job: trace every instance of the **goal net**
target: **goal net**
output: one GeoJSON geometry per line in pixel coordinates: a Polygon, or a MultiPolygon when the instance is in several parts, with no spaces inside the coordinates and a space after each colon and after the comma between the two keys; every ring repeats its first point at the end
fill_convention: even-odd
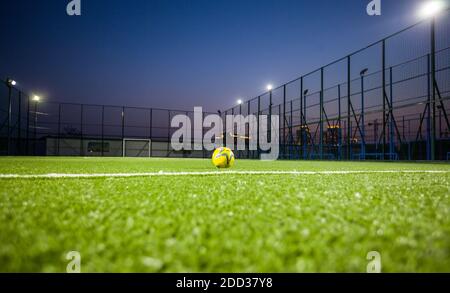
{"type": "Polygon", "coordinates": [[[150,157],[151,155],[151,140],[147,139],[134,139],[130,138],[130,139],[126,138],[128,139],[123,139],[123,157],[150,157]]]}

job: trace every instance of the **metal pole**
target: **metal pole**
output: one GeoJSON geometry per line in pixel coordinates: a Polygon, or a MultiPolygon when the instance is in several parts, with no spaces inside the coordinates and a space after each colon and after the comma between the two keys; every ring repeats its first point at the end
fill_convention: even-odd
{"type": "Polygon", "coordinates": [[[303,147],[304,142],[303,137],[303,123],[304,125],[303,118],[303,77],[301,77],[300,82],[300,134],[300,145],[302,149],[303,147]]]}
{"type": "Polygon", "coordinates": [[[10,85],[8,85],[8,104],[7,123],[7,154],[8,156],[11,155],[11,150],[10,146],[11,138],[11,125],[12,107],[12,86],[10,85]]]}
{"type": "Polygon", "coordinates": [[[286,155],[286,85],[284,85],[283,88],[283,157],[287,156],[286,155]]]}
{"type": "Polygon", "coordinates": [[[378,152],[378,121],[376,118],[374,121],[374,133],[375,147],[377,154],[378,152]]]}
{"type": "Polygon", "coordinates": [[[428,77],[427,84],[428,90],[427,92],[428,94],[426,106],[427,110],[427,132],[426,151],[426,158],[427,160],[431,160],[431,75],[431,63],[430,65],[431,58],[430,54],[428,54],[427,63],[428,77]]]}
{"type": "Polygon", "coordinates": [[[351,56],[348,56],[347,59],[347,159],[351,161],[351,113],[350,115],[351,107],[350,109],[351,103],[351,56]]]}
{"type": "Polygon", "coordinates": [[[303,117],[304,121],[303,126],[303,156],[306,161],[307,158],[307,148],[308,144],[307,135],[306,131],[308,130],[307,123],[306,111],[307,109],[306,98],[306,94],[302,93],[304,101],[303,102],[303,112],[304,110],[303,117]]]}
{"type": "MultiPolygon", "coordinates": [[[[249,160],[250,156],[250,125],[248,125],[247,128],[246,136],[248,137],[247,140],[247,145],[246,143],[247,151],[247,157],[249,160]]],[[[251,112],[251,108],[250,99],[247,104],[247,116],[250,116],[251,112]]]]}
{"type": "Polygon", "coordinates": [[[172,111],[168,110],[168,126],[167,130],[168,128],[167,135],[167,157],[169,157],[170,153],[170,138],[171,122],[171,112],[172,111]]]}
{"type": "MultiPolygon", "coordinates": [[[[239,104],[239,116],[242,116],[242,104],[243,103],[239,104]]],[[[237,150],[237,152],[239,157],[243,157],[242,154],[242,150],[237,150]]],[[[241,119],[240,121],[239,119],[240,124],[242,123],[241,119]]],[[[242,139],[238,137],[237,139],[240,140],[242,139]]],[[[237,135],[237,130],[235,134],[237,135]]],[[[241,127],[242,127],[242,125],[238,126],[241,127]]]]}
{"type": "MultiPolygon", "coordinates": [[[[402,118],[403,132],[403,141],[406,142],[406,132],[405,117],[404,114],[402,118]]],[[[402,145],[401,143],[400,150],[402,150],[402,145]]]]}
{"type": "Polygon", "coordinates": [[[324,94],[324,69],[322,66],[321,71],[321,81],[320,100],[320,129],[319,148],[320,158],[322,161],[323,157],[323,137],[324,133],[323,124],[323,108],[324,102],[323,104],[324,94]]]}
{"type": "Polygon", "coordinates": [[[269,115],[267,123],[268,123],[268,140],[270,140],[272,142],[271,122],[272,114],[272,90],[270,90],[269,97],[269,115]]]}
{"type": "MultiPolygon", "coordinates": [[[[280,130],[281,125],[282,125],[280,120],[281,118],[281,104],[279,104],[278,109],[279,126],[278,133],[279,139],[278,137],[279,141],[281,141],[280,137],[281,133],[281,128],[280,130]]],[[[283,159],[285,159],[285,153],[283,153],[283,159]]]]}
{"type": "Polygon", "coordinates": [[[61,107],[62,109],[61,104],[60,102],[58,105],[58,127],[57,144],[57,155],[60,156],[60,149],[61,131],[61,107]]]}
{"type": "Polygon", "coordinates": [[[152,155],[152,144],[153,146],[152,139],[152,122],[153,114],[153,110],[151,107],[150,112],[150,118],[149,125],[150,129],[149,130],[150,146],[149,145],[150,151],[150,158],[152,155]]]}
{"type": "MultiPolygon", "coordinates": [[[[226,146],[227,142],[227,125],[226,121],[227,113],[228,110],[226,110],[224,114],[223,129],[223,138],[222,145],[225,146],[226,146]]],[[[258,145],[259,147],[259,143],[258,141],[258,145]]],[[[259,128],[259,123],[258,126],[259,128]]],[[[259,131],[258,134],[259,136],[259,131]]],[[[259,137],[258,140],[259,142],[259,137]]]]}
{"type": "Polygon", "coordinates": [[[83,156],[84,154],[83,137],[83,112],[84,108],[82,103],[81,105],[81,114],[80,119],[81,117],[80,124],[80,155],[83,156]]]}
{"type": "Polygon", "coordinates": [[[260,151],[259,136],[260,129],[259,125],[260,111],[260,96],[258,96],[257,114],[257,157],[259,158],[260,151]]]}
{"type": "Polygon", "coordinates": [[[17,146],[18,154],[22,155],[21,132],[22,131],[21,126],[21,118],[22,96],[22,92],[19,91],[19,97],[18,114],[18,131],[17,146]]]}
{"type": "Polygon", "coordinates": [[[389,127],[390,133],[389,135],[390,139],[390,148],[389,146],[390,157],[391,161],[393,159],[394,149],[394,128],[393,109],[393,71],[391,66],[390,69],[390,107],[389,111],[390,119],[390,123],[389,127]]]}
{"type": "Polygon", "coordinates": [[[342,146],[341,148],[342,142],[342,136],[341,117],[341,86],[339,83],[338,88],[338,160],[341,160],[342,156],[342,146]]]}
{"type": "Polygon", "coordinates": [[[364,97],[364,75],[362,75],[361,78],[361,136],[362,134],[361,141],[361,159],[364,160],[365,160],[365,146],[366,148],[365,141],[365,116],[364,97]]]}
{"type": "Polygon", "coordinates": [[[436,93],[435,89],[436,73],[436,58],[435,53],[436,49],[435,34],[435,27],[436,19],[434,16],[431,21],[431,72],[432,86],[431,105],[430,103],[431,109],[431,114],[432,118],[431,125],[431,145],[430,143],[431,151],[431,160],[435,160],[435,151],[436,129],[436,93]]]}
{"type": "Polygon", "coordinates": [[[125,150],[125,146],[124,135],[125,137],[124,123],[125,107],[122,107],[121,116],[121,129],[122,145],[122,153],[124,158],[126,153],[125,150]]]}
{"type": "Polygon", "coordinates": [[[26,140],[26,155],[29,155],[29,144],[30,124],[30,99],[27,95],[27,117],[26,119],[27,123],[26,140]]]}
{"type": "Polygon", "coordinates": [[[383,143],[382,148],[383,160],[385,159],[385,155],[386,137],[386,103],[385,99],[386,93],[386,70],[385,49],[385,39],[383,39],[382,44],[382,93],[383,117],[382,123],[383,125],[383,132],[382,130],[383,136],[383,143]]]}
{"type": "Polygon", "coordinates": [[[290,104],[290,138],[289,155],[290,160],[292,157],[292,145],[294,144],[293,139],[294,135],[293,134],[293,102],[291,99],[290,104]]]}
{"type": "Polygon", "coordinates": [[[122,141],[125,137],[125,128],[124,124],[125,120],[125,107],[122,107],[121,118],[121,131],[122,141]]]}
{"type": "Polygon", "coordinates": [[[33,152],[35,156],[37,153],[37,117],[37,106],[38,102],[36,100],[34,107],[34,139],[33,152]]]}
{"type": "Polygon", "coordinates": [[[102,108],[101,129],[101,146],[102,144],[101,151],[101,155],[103,158],[104,154],[104,113],[105,107],[103,104],[102,108]]]}

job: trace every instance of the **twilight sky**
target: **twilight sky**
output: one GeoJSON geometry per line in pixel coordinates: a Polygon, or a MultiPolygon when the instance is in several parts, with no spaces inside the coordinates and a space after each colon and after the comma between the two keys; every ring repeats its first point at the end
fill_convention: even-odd
{"type": "Polygon", "coordinates": [[[0,48],[0,78],[13,77],[23,90],[41,95],[47,100],[69,102],[186,109],[202,106],[211,111],[231,107],[239,97],[245,100],[263,93],[266,84],[271,83],[276,86],[315,69],[411,24],[417,22],[416,9],[421,0],[382,0],[382,16],[369,17],[366,13],[366,6],[370,0],[187,0],[82,0],[82,16],[69,17],[66,13],[67,0],[16,0],[2,2],[0,13],[0,30],[2,37],[0,48]]]}

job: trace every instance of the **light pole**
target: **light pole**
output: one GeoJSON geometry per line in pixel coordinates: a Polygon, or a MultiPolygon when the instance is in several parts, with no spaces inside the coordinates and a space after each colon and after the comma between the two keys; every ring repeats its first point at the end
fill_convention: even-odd
{"type": "Polygon", "coordinates": [[[303,154],[305,160],[307,156],[307,139],[306,132],[307,128],[306,115],[306,97],[309,91],[308,89],[305,89],[302,94],[303,94],[303,112],[304,110],[303,117],[302,125],[303,149],[303,154]]]}
{"type": "Polygon", "coordinates": [[[7,124],[7,155],[11,155],[11,151],[10,147],[11,141],[11,129],[12,109],[12,88],[17,84],[15,80],[9,78],[7,79],[8,93],[8,105],[7,124]]]}
{"type": "Polygon", "coordinates": [[[364,68],[360,73],[361,79],[361,159],[365,161],[365,157],[366,149],[365,151],[366,146],[365,139],[365,119],[364,114],[365,116],[364,97],[364,77],[367,72],[368,72],[368,68],[364,68]]]}
{"type": "Polygon", "coordinates": [[[430,18],[430,22],[431,58],[431,93],[429,103],[429,116],[428,120],[430,121],[430,147],[431,151],[429,159],[435,160],[435,153],[436,131],[436,93],[435,86],[436,64],[436,45],[435,36],[436,16],[447,8],[447,2],[440,0],[431,0],[433,1],[428,1],[423,4],[418,11],[418,16],[422,19],[426,19],[430,18]]]}
{"type": "Polygon", "coordinates": [[[32,98],[33,103],[34,101],[34,125],[33,129],[34,135],[33,133],[34,140],[33,151],[34,155],[36,155],[37,149],[36,147],[37,143],[37,124],[38,114],[37,110],[38,110],[37,106],[41,99],[40,96],[35,95],[32,98]]]}
{"type": "Polygon", "coordinates": [[[269,115],[267,123],[268,141],[269,139],[272,143],[272,133],[271,128],[272,124],[271,119],[272,121],[272,94],[273,86],[270,84],[267,85],[267,89],[269,92],[269,115]]]}

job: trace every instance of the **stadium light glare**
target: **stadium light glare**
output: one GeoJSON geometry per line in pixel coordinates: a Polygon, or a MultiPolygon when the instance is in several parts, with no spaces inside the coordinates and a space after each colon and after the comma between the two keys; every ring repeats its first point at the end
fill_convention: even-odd
{"type": "Polygon", "coordinates": [[[445,2],[441,0],[431,0],[426,2],[419,8],[418,14],[419,18],[428,18],[436,16],[438,14],[443,11],[446,7],[447,6],[445,2]]]}
{"type": "Polygon", "coordinates": [[[7,79],[7,81],[8,85],[13,86],[14,86],[18,83],[14,80],[12,79],[7,79]]]}
{"type": "Polygon", "coordinates": [[[39,102],[41,99],[41,97],[37,95],[35,95],[32,97],[32,101],[37,102],[39,102]]]}
{"type": "Polygon", "coordinates": [[[269,91],[273,90],[273,85],[272,84],[268,84],[266,88],[267,88],[268,92],[269,91]]]}
{"type": "Polygon", "coordinates": [[[238,99],[237,102],[238,105],[240,105],[244,102],[243,101],[242,99],[238,99]]]}

